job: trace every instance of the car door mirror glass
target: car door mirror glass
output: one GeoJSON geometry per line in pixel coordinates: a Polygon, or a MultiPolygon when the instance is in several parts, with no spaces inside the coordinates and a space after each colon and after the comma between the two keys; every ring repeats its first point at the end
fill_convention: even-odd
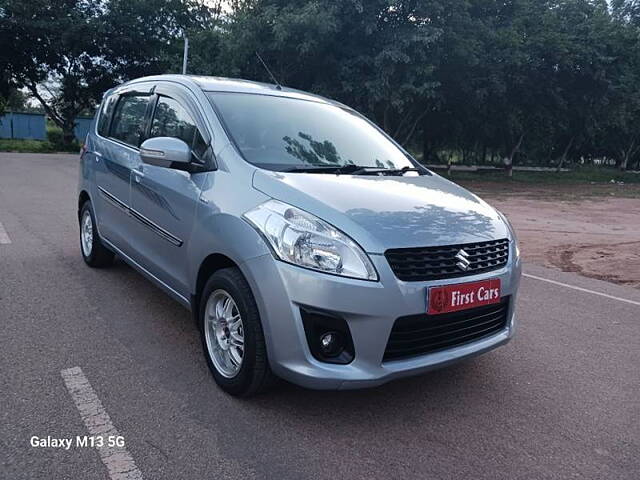
{"type": "Polygon", "coordinates": [[[144,141],[140,147],[140,156],[143,162],[148,163],[154,163],[158,161],[163,161],[182,164],[189,164],[192,158],[191,149],[183,140],[172,137],[154,137],[144,141]]]}

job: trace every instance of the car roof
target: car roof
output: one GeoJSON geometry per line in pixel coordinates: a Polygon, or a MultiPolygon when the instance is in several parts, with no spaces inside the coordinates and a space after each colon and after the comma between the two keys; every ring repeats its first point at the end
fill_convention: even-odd
{"type": "Polygon", "coordinates": [[[344,105],[330,99],[298,90],[286,87],[279,87],[273,84],[252,81],[248,80],[209,76],[185,75],[160,75],[144,77],[133,80],[123,85],[129,85],[141,82],[152,81],[167,81],[180,84],[189,87],[196,87],[205,92],[225,92],[258,94],[302,99],[344,107],[344,105]]]}

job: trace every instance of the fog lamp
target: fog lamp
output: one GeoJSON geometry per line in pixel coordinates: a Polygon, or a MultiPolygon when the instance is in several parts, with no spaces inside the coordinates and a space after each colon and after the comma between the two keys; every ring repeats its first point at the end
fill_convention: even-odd
{"type": "Polygon", "coordinates": [[[328,332],[321,335],[320,340],[321,349],[326,356],[334,356],[338,354],[342,351],[342,342],[338,333],[336,332],[328,332]]]}
{"type": "Polygon", "coordinates": [[[307,340],[310,352],[316,359],[322,362],[345,365],[353,361],[355,354],[354,346],[349,327],[346,321],[334,312],[322,311],[315,308],[300,307],[300,311],[307,340]]]}

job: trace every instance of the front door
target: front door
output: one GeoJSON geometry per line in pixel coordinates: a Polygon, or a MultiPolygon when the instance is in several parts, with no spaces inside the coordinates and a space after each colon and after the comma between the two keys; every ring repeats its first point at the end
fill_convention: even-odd
{"type": "MultiPolygon", "coordinates": [[[[187,259],[187,251],[200,194],[200,190],[189,172],[158,161],[158,164],[142,163],[132,171],[131,192],[131,213],[138,223],[137,232],[132,239],[135,243],[136,257],[145,269],[182,295],[187,297],[189,290],[189,269],[187,259]]],[[[189,110],[180,101],[166,95],[159,94],[154,97],[155,107],[153,111],[148,138],[163,136],[180,138],[193,148],[194,155],[203,154],[206,144],[189,110]]]]}

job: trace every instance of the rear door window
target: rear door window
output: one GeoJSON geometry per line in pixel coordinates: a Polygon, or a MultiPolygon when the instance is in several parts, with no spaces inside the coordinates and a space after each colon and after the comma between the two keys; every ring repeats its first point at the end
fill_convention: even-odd
{"type": "Polygon", "coordinates": [[[131,146],[138,147],[143,139],[145,114],[149,98],[148,96],[139,96],[127,95],[120,97],[114,112],[114,116],[111,127],[111,132],[110,136],[131,146]]]}

